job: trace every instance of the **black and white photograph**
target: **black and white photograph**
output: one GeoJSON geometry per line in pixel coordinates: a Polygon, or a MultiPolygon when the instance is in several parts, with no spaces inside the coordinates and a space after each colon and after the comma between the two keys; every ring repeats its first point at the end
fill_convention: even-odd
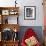
{"type": "Polygon", "coordinates": [[[36,6],[24,6],[24,19],[31,20],[37,19],[36,18],[36,6]]]}

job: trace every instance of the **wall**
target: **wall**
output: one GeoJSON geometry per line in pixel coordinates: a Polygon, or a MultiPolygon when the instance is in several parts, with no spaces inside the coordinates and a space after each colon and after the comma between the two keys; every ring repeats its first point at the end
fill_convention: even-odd
{"type": "Polygon", "coordinates": [[[38,0],[23,0],[25,1],[22,0],[20,1],[19,1],[21,6],[20,11],[20,18],[19,19],[22,26],[43,26],[43,13],[42,8],[43,8],[42,4],[42,0],[36,1],[38,0]],[[24,20],[24,6],[36,6],[36,20],[24,20]],[[20,19],[21,17],[21,21],[20,19]]]}
{"type": "MultiPolygon", "coordinates": [[[[20,0],[22,1],[18,0],[17,1],[18,4],[16,5],[19,6],[20,10],[19,8],[19,16],[20,14],[19,18],[19,22],[20,26],[43,26],[43,11],[42,0],[37,1],[39,0],[20,0]],[[36,6],[36,20],[24,20],[24,6],[36,6]]],[[[14,1],[16,0],[8,0],[10,1],[6,0],[0,0],[0,6],[3,6],[1,7],[6,6],[4,7],[11,6],[15,6],[15,5],[14,1]]]]}
{"type": "MultiPolygon", "coordinates": [[[[38,36],[41,42],[42,42],[42,39],[40,38],[43,38],[43,29],[42,31],[43,28],[42,27],[40,28],[39,26],[43,26],[43,18],[44,20],[43,16],[44,18],[43,13],[43,9],[42,2],[44,1],[40,0],[17,0],[17,4],[18,2],[17,6],[19,6],[19,16],[20,14],[19,18],[19,22],[20,26],[35,26],[37,27],[33,27],[31,28],[35,28],[38,36]],[[36,6],[36,20],[24,20],[24,6],[36,6]],[[39,30],[38,31],[38,29],[39,29],[39,30]],[[38,34],[38,32],[39,32],[39,33],[38,34]]],[[[0,0],[0,6],[2,7],[6,6],[5,7],[15,6],[15,5],[14,1],[16,0],[0,0]]],[[[28,28],[26,27],[21,28],[23,27],[20,28],[22,29],[20,33],[23,33],[24,28],[28,28]]],[[[9,21],[11,17],[12,18],[11,16],[9,19],[9,21]]],[[[13,20],[13,22],[14,22],[14,21],[13,20]]],[[[20,38],[21,38],[21,37],[20,36],[20,38]]]]}

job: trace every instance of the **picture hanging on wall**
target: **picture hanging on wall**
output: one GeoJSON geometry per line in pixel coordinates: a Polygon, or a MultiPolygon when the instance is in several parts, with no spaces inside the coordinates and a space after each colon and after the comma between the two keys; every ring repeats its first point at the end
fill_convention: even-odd
{"type": "Polygon", "coordinates": [[[24,19],[27,20],[35,20],[36,18],[36,6],[24,6],[24,19]]]}

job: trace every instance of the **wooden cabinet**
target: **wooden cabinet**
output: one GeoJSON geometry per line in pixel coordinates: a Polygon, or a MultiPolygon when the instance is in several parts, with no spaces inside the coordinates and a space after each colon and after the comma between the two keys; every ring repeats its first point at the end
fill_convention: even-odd
{"type": "Polygon", "coordinates": [[[2,33],[0,35],[1,35],[1,38],[0,39],[2,40],[0,41],[0,46],[18,46],[18,43],[19,41],[18,41],[19,39],[16,40],[16,37],[19,37],[17,36],[18,35],[18,31],[19,31],[19,23],[18,23],[18,18],[19,18],[19,7],[0,7],[0,32],[2,33]],[[2,35],[4,35],[3,38],[2,35]],[[13,33],[11,34],[11,32],[13,33]],[[5,35],[7,35],[7,36],[5,36],[5,35]],[[4,38],[4,36],[6,37],[4,38]],[[11,39],[9,39],[11,37],[11,39]],[[9,17],[10,17],[10,18],[9,17]],[[6,33],[6,34],[5,33],[6,33]],[[5,34],[5,35],[4,35],[5,34]],[[5,40],[6,39],[6,40],[5,40]],[[8,39],[8,40],[7,40],[8,39]]]}

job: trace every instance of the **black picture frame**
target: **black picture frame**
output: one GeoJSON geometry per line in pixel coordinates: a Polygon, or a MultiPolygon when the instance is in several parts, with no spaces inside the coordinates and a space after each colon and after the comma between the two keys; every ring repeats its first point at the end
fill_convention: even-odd
{"type": "Polygon", "coordinates": [[[24,6],[24,20],[36,20],[36,6],[24,6]]]}

